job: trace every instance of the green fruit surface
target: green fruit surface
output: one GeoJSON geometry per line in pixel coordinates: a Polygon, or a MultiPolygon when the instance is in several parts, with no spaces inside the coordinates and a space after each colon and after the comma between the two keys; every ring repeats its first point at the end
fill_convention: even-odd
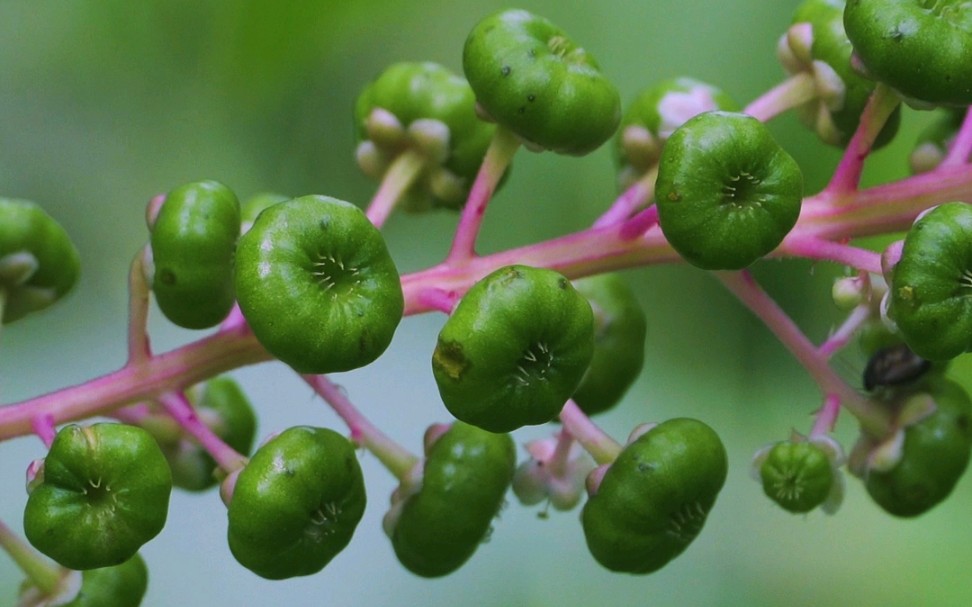
{"type": "Polygon", "coordinates": [[[777,144],[763,123],[743,114],[715,111],[695,116],[674,132],[663,149],[655,189],[660,225],[665,236],[676,251],[691,264],[710,270],[738,270],[748,266],[777,247],[795,224],[800,212],[803,193],[803,176],[794,159],[777,144]]]}
{"type": "Polygon", "coordinates": [[[67,293],[77,281],[80,270],[79,254],[65,230],[39,206],[26,200],[0,198],[0,291],[4,292],[4,302],[2,308],[2,322],[6,324],[47,307],[67,293]],[[36,267],[26,278],[19,272],[6,273],[3,260],[22,253],[30,254],[36,262],[36,267]]]}
{"type": "Polygon", "coordinates": [[[605,474],[596,493],[585,504],[582,514],[582,523],[589,550],[600,564],[612,571],[642,574],[654,572],[682,553],[700,532],[727,477],[727,455],[719,437],[709,426],[695,419],[676,418],[657,425],[625,448],[605,474]]]}
{"type": "Polygon", "coordinates": [[[589,303],[577,292],[566,278],[554,271],[523,266],[508,266],[492,273],[474,285],[461,300],[440,332],[432,360],[433,373],[442,399],[449,411],[458,419],[492,432],[507,432],[522,426],[545,423],[555,417],[578,386],[592,358],[594,349],[593,316],[589,303]]]}
{"type": "Polygon", "coordinates": [[[141,546],[156,536],[165,525],[172,482],[169,467],[153,437],[141,428],[119,424],[101,423],[85,427],[70,424],[59,431],[45,460],[43,480],[29,495],[24,515],[24,527],[28,540],[43,553],[70,569],[83,570],[118,565],[132,558],[141,546]]]}
{"type": "Polygon", "coordinates": [[[362,367],[379,357],[388,346],[402,317],[404,300],[397,270],[381,235],[360,209],[349,203],[328,197],[311,195],[276,204],[264,210],[240,241],[237,253],[236,289],[240,308],[258,340],[273,355],[302,373],[329,373],[362,367]]]}
{"type": "Polygon", "coordinates": [[[228,541],[231,552],[238,562],[258,575],[268,579],[282,579],[313,574],[321,570],[349,543],[367,505],[362,475],[354,447],[348,439],[329,429],[298,426],[286,430],[261,446],[238,476],[228,511],[228,541]]]}
{"type": "Polygon", "coordinates": [[[241,224],[239,201],[231,190],[219,182],[204,181],[184,185],[168,193],[152,226],[151,237],[154,271],[152,289],[160,309],[171,322],[184,328],[201,329],[213,326],[226,318],[234,303],[233,274],[233,258],[241,224]]]}
{"type": "Polygon", "coordinates": [[[457,421],[450,429],[435,442],[426,457],[421,491],[407,500],[393,530],[392,541],[398,559],[410,571],[424,577],[440,577],[453,572],[469,559],[486,537],[512,479],[515,466],[515,447],[509,435],[491,433],[457,421]]]}
{"type": "Polygon", "coordinates": [[[505,10],[485,18],[476,25],[467,38],[463,52],[463,69],[480,105],[492,119],[533,145],[563,154],[582,155],[594,150],[610,138],[618,126],[621,115],[619,92],[602,73],[595,59],[584,49],[578,46],[559,28],[546,19],[524,10],[505,10]]]}

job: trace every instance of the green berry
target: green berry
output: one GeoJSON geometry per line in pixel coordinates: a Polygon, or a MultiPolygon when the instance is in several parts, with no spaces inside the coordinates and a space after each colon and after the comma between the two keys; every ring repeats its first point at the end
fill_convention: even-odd
{"type": "Polygon", "coordinates": [[[119,565],[76,572],[68,572],[67,576],[77,576],[81,579],[79,586],[76,579],[62,585],[62,590],[52,595],[46,594],[29,582],[25,582],[21,587],[18,607],[127,607],[138,607],[142,602],[148,585],[148,570],[142,558],[137,553],[132,558],[119,565]]]}
{"type": "Polygon", "coordinates": [[[759,469],[760,476],[765,494],[785,510],[794,513],[806,513],[822,505],[830,495],[836,477],[829,453],[813,442],[802,440],[780,442],[773,445],[759,469]]]}
{"type": "Polygon", "coordinates": [[[865,486],[871,498],[890,514],[901,517],[913,517],[924,513],[948,497],[967,467],[972,449],[972,402],[964,389],[954,382],[941,379],[932,384],[929,391],[936,407],[931,414],[904,428],[904,438],[899,461],[889,471],[868,470],[865,475],[865,486]]]}
{"type": "Polygon", "coordinates": [[[475,97],[466,80],[438,64],[428,62],[418,63],[404,62],[392,65],[362,91],[357,100],[354,111],[355,126],[359,144],[359,163],[373,178],[381,178],[392,161],[406,150],[413,150],[422,156],[426,165],[419,179],[406,193],[405,206],[406,210],[422,210],[432,207],[459,208],[464,202],[491,140],[495,127],[479,119],[475,111],[475,97]]]}
{"type": "Polygon", "coordinates": [[[589,551],[600,564],[612,571],[643,574],[658,570],[684,551],[700,532],[727,477],[727,456],[719,436],[707,425],[694,419],[676,418],[655,426],[628,445],[604,474],[599,486],[583,508],[582,523],[589,551]]]}
{"type": "Polygon", "coordinates": [[[615,141],[615,154],[620,170],[619,180],[623,188],[635,181],[659,160],[662,147],[672,133],[687,120],[703,112],[714,110],[736,111],[739,106],[730,96],[717,87],[691,78],[681,77],[662,81],[640,93],[623,115],[615,141]]]}
{"type": "Polygon", "coordinates": [[[28,540],[42,552],[68,568],[82,570],[118,565],[133,557],[140,547],[157,535],[165,525],[172,482],[168,465],[153,437],[141,428],[119,424],[101,423],[85,427],[70,424],[59,431],[44,462],[43,480],[29,495],[24,516],[24,527],[28,540]]]}
{"type": "MultiPolygon", "coordinates": [[[[798,108],[797,112],[801,120],[826,143],[841,147],[846,146],[858,126],[861,114],[876,85],[873,81],[863,78],[850,67],[853,47],[844,30],[843,15],[845,4],[843,0],[805,0],[795,11],[793,24],[809,24],[810,49],[798,48],[808,42],[792,29],[787,38],[792,47],[781,49],[785,56],[784,64],[791,73],[808,73],[813,76],[818,98],[798,108]]],[[[895,110],[875,141],[875,149],[884,145],[892,139],[900,124],[900,111],[895,110]]]]}
{"type": "Polygon", "coordinates": [[[240,239],[236,261],[236,289],[240,308],[258,341],[274,355],[301,373],[328,373],[358,368],[375,360],[389,345],[403,313],[404,299],[397,270],[381,235],[360,210],[352,204],[328,197],[311,195],[276,204],[264,210],[247,233],[240,239]]]}
{"type": "Polygon", "coordinates": [[[66,294],[77,281],[80,269],[79,255],[66,231],[38,205],[24,200],[0,198],[0,318],[4,324],[12,322],[32,312],[41,310],[49,306],[66,294]]]}
{"type": "Polygon", "coordinates": [[[562,275],[553,271],[522,266],[509,266],[495,271],[474,285],[461,300],[440,332],[432,360],[433,371],[443,403],[456,418],[492,432],[507,432],[523,426],[548,422],[557,415],[577,387],[593,356],[593,317],[590,305],[562,275]]]}
{"type": "Polygon", "coordinates": [[[572,398],[586,414],[590,415],[607,410],[615,406],[640,374],[643,365],[647,324],[646,316],[634,294],[618,274],[604,274],[575,281],[574,286],[590,303],[594,320],[594,353],[590,364],[572,398]]]}
{"type": "Polygon", "coordinates": [[[844,26],[857,56],[870,76],[885,83],[912,101],[925,105],[929,104],[966,106],[972,103],[972,13],[966,0],[849,0],[844,12],[844,26]]]}
{"type": "MultiPolygon", "coordinates": [[[[251,404],[237,383],[228,376],[214,378],[205,383],[199,392],[190,395],[197,416],[218,436],[237,452],[246,455],[252,450],[256,429],[256,417],[251,404]]],[[[160,440],[160,444],[172,470],[174,486],[191,491],[202,491],[213,487],[218,482],[215,473],[218,464],[195,440],[180,434],[170,441],[160,440]]]]}
{"type": "Polygon", "coordinates": [[[468,35],[463,52],[463,69],[480,107],[488,117],[516,134],[531,147],[551,150],[561,154],[581,155],[591,152],[611,137],[618,125],[621,113],[619,93],[613,84],[602,74],[596,61],[586,50],[576,45],[563,31],[546,19],[523,10],[504,10],[481,20],[468,35]]]}
{"type": "Polygon", "coordinates": [[[319,571],[348,544],[364,512],[366,499],[362,475],[352,443],[340,434],[328,429],[300,426],[287,429],[260,447],[237,478],[228,510],[228,542],[233,556],[246,568],[267,579],[282,579],[313,574],[319,571]]]}
{"type": "Polygon", "coordinates": [[[428,448],[418,489],[405,487],[399,494],[405,497],[395,502],[385,521],[397,558],[408,570],[423,577],[440,577],[453,572],[466,562],[488,535],[492,521],[496,517],[512,479],[515,463],[515,448],[512,440],[507,434],[495,434],[457,421],[428,448]]]}
{"type": "Polygon", "coordinates": [[[906,236],[900,260],[893,269],[890,287],[890,300],[888,312],[911,349],[919,356],[934,361],[948,360],[966,351],[972,346],[972,269],[972,207],[963,202],[951,202],[936,207],[916,221],[906,236]]]}
{"type": "Polygon", "coordinates": [[[754,118],[741,114],[715,111],[701,114],[691,119],[673,133],[663,149],[655,191],[661,229],[672,246],[689,263],[708,270],[735,270],[745,268],[777,247],[795,224],[800,212],[803,192],[802,174],[794,159],[777,144],[764,124],[754,118]]]}
{"type": "Polygon", "coordinates": [[[233,191],[214,180],[185,184],[168,193],[151,227],[151,244],[154,268],[152,286],[159,308],[172,323],[185,328],[201,329],[213,326],[226,318],[234,303],[233,274],[233,258],[241,224],[239,203],[233,191]]]}

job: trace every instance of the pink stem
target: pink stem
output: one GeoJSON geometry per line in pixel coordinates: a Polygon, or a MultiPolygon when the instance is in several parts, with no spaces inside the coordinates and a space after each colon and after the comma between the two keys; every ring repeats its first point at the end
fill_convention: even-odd
{"type": "Polygon", "coordinates": [[[114,409],[135,402],[155,399],[163,393],[181,389],[224,372],[244,366],[273,359],[245,327],[233,332],[220,332],[169,352],[154,356],[136,365],[126,364],[122,369],[93,380],[17,403],[0,407],[0,440],[31,433],[33,417],[50,414],[56,424],[108,413],[114,409]]]}
{"type": "Polygon", "coordinates": [[[419,460],[419,459],[382,432],[360,413],[341,388],[332,382],[325,375],[301,375],[302,379],[318,393],[344,421],[349,429],[353,440],[363,446],[376,456],[387,469],[399,480],[404,479],[419,460]]]}
{"type": "Polygon", "coordinates": [[[228,445],[205,424],[201,420],[188,400],[182,392],[169,392],[159,396],[158,401],[169,415],[211,455],[222,471],[228,474],[242,468],[247,463],[247,458],[228,445]]]}
{"type": "Polygon", "coordinates": [[[418,304],[432,310],[437,310],[446,314],[451,314],[460,296],[455,292],[434,288],[429,288],[421,291],[417,294],[418,304]]]}
{"type": "Polygon", "coordinates": [[[888,87],[879,83],[874,90],[862,113],[858,127],[847,146],[845,153],[836,170],[826,190],[841,195],[857,190],[865,160],[871,152],[874,142],[892,113],[900,105],[900,100],[888,87]]]}
{"type": "Polygon", "coordinates": [[[565,428],[570,434],[594,459],[599,464],[611,464],[621,452],[623,447],[595,424],[580,408],[573,400],[568,400],[559,416],[565,428]]]}
{"type": "Polygon", "coordinates": [[[833,431],[841,408],[841,403],[840,399],[837,395],[829,394],[825,396],[821,409],[818,412],[809,437],[827,435],[833,431]]]}
{"type": "Polygon", "coordinates": [[[764,122],[768,121],[774,117],[790,109],[804,104],[815,99],[817,94],[813,76],[807,72],[802,72],[789,78],[768,91],[748,105],[743,112],[764,122]]]}
{"type": "Polygon", "coordinates": [[[653,194],[653,188],[657,173],[657,165],[650,169],[647,173],[626,189],[615,201],[609,209],[594,222],[593,227],[598,228],[618,224],[626,220],[639,208],[646,204],[653,194]]]}
{"type": "Polygon", "coordinates": [[[380,229],[388,218],[403,195],[415,181],[425,166],[425,162],[422,156],[413,150],[406,150],[399,154],[386,171],[380,185],[366,211],[366,215],[373,224],[380,229]]]}
{"type": "Polygon", "coordinates": [[[825,395],[835,395],[848,410],[858,418],[862,427],[881,437],[890,426],[887,413],[860,395],[829,367],[826,357],[822,355],[785,312],[759,286],[748,272],[744,270],[737,272],[714,272],[716,277],[769,328],[806,369],[825,395]]]}
{"type": "Polygon", "coordinates": [[[945,167],[959,166],[967,164],[972,153],[972,107],[966,111],[963,122],[952,144],[948,154],[944,160],[940,163],[938,168],[945,167]]]}
{"type": "Polygon", "coordinates": [[[55,427],[54,418],[51,414],[43,414],[35,416],[31,420],[31,425],[34,432],[49,450],[56,436],[57,432],[55,427]]]}
{"type": "Polygon", "coordinates": [[[471,190],[468,199],[464,207],[451,249],[447,257],[447,263],[457,263],[475,256],[475,243],[485,214],[486,208],[501,178],[520,145],[519,141],[512,132],[498,125],[471,190]]]}
{"type": "Polygon", "coordinates": [[[834,262],[867,272],[880,273],[881,269],[880,254],[873,251],[867,250],[836,242],[813,238],[795,238],[786,238],[779,248],[781,252],[797,257],[834,262]]]}
{"type": "Polygon", "coordinates": [[[619,238],[623,241],[632,240],[639,237],[652,228],[659,224],[658,210],[657,205],[653,204],[625,222],[621,227],[619,238]]]}
{"type": "Polygon", "coordinates": [[[868,302],[855,307],[842,324],[825,342],[818,347],[818,353],[822,356],[829,358],[848,343],[864,323],[872,317],[872,311],[868,302]]]}

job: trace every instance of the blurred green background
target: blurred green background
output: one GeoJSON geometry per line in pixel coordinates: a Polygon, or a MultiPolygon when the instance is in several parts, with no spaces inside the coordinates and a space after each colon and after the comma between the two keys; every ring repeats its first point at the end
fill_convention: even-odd
{"type": "MultiPolygon", "coordinates": [[[[82,253],[85,277],[67,303],[4,330],[0,350],[0,401],[12,402],[114,370],[125,362],[126,267],[146,238],[142,210],[149,197],[188,181],[209,178],[223,180],[243,196],[266,189],[292,194],[320,193],[366,204],[374,188],[354,165],[350,110],[358,91],[388,64],[402,60],[433,60],[459,71],[464,35],[479,18],[506,5],[497,2],[460,0],[388,1],[50,0],[0,2],[0,194],[37,200],[67,227],[82,253]]],[[[461,571],[443,580],[425,581],[399,567],[379,524],[394,482],[370,455],[361,456],[371,499],[351,546],[318,575],[284,582],[263,581],[234,563],[225,544],[225,511],[216,494],[173,496],[168,528],[142,551],[152,570],[146,606],[302,605],[835,605],[972,605],[969,481],[961,482],[953,498],[917,521],[893,520],[870,502],[859,483],[849,478],[846,502],[837,515],[790,516],[772,505],[749,477],[748,460],[759,446],[810,426],[819,398],[812,382],[763,327],[702,272],[679,266],[627,271],[650,316],[647,367],[620,409],[598,420],[620,439],[638,422],[684,415],[701,417],[721,433],[730,454],[730,479],[701,537],[669,567],[646,578],[607,574],[588,556],[576,513],[553,513],[547,521],[511,502],[496,523],[491,539],[461,571]]],[[[773,50],[797,3],[793,0],[604,0],[584,3],[526,0],[520,6],[546,15],[590,49],[627,99],[658,79],[684,74],[716,83],[745,103],[783,78],[773,50]]],[[[481,247],[486,252],[584,228],[615,195],[610,154],[604,149],[581,159],[522,153],[507,185],[487,215],[481,247]]],[[[370,368],[337,377],[363,411],[404,445],[418,451],[426,424],[446,419],[427,363],[442,317],[429,315],[404,322],[388,354],[370,368]]],[[[261,411],[261,436],[297,422],[341,427],[337,419],[281,365],[266,365],[236,373],[261,411]]],[[[828,299],[834,267],[774,261],[756,268],[757,274],[816,341],[839,319],[828,299]]],[[[424,217],[394,216],[386,227],[390,246],[402,272],[438,262],[450,242],[455,216],[438,214],[424,217]]],[[[24,503],[23,470],[44,449],[34,437],[0,444],[0,517],[18,529],[24,503]]],[[[787,116],[772,123],[774,133],[805,169],[808,191],[820,189],[839,157],[787,116]]],[[[907,113],[899,142],[877,154],[866,175],[872,182],[905,174],[903,152],[926,116],[907,113]]],[[[8,558],[0,555],[0,606],[13,604],[20,577],[8,558]]],[[[153,343],[160,351],[195,337],[167,326],[153,316],[153,343]]],[[[864,363],[853,349],[834,362],[855,383],[864,363]]],[[[854,436],[853,421],[842,418],[837,432],[848,448],[854,436]]],[[[549,431],[533,427],[516,434],[520,443],[549,431]]]]}

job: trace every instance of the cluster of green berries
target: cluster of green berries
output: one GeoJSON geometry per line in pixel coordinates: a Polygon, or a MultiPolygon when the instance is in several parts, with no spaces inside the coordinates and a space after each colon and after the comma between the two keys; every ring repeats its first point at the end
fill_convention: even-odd
{"type": "MultiPolygon", "coordinates": [[[[383,523],[395,553],[406,569],[426,578],[447,575],[464,564],[484,540],[510,486],[525,505],[544,500],[569,510],[587,493],[580,519],[593,558],[610,570],[649,574],[681,554],[699,533],[727,477],[727,454],[716,432],[699,420],[680,418],[638,429],[614,457],[595,466],[538,444],[519,469],[510,431],[555,420],[570,398],[588,416],[612,409],[642,370],[647,322],[636,298],[617,275],[602,275],[572,282],[554,270],[511,264],[481,278],[461,297],[439,334],[430,364],[442,401],[457,422],[428,429],[423,456],[401,479],[383,523]]],[[[618,92],[588,53],[551,22],[523,10],[507,10],[489,16],[474,27],[463,48],[464,79],[431,62],[392,65],[364,90],[354,108],[358,163],[369,176],[382,178],[406,161],[415,168],[402,195],[406,209],[462,208],[493,138],[506,134],[530,149],[582,156],[613,138],[622,188],[650,177],[661,231],[684,260],[706,270],[742,270],[775,250],[798,221],[804,194],[802,171],[759,120],[739,112],[736,103],[717,87],[682,77],[646,90],[623,115],[618,92]]],[[[30,480],[24,527],[30,543],[65,567],[85,572],[75,605],[87,605],[112,592],[137,605],[145,588],[145,568],[136,552],[163,529],[172,486],[198,491],[222,484],[231,553],[242,565],[264,578],[280,579],[317,573],[350,542],[367,502],[354,442],[327,428],[289,427],[265,442],[239,469],[222,469],[171,417],[153,405],[136,425],[108,424],[63,427],[30,480]]],[[[203,180],[174,189],[151,205],[144,274],[160,310],[173,324],[194,330],[216,327],[237,307],[257,340],[273,356],[304,375],[342,372],[369,365],[388,348],[406,307],[400,276],[379,231],[357,206],[331,197],[259,195],[243,203],[222,183],[203,180]]],[[[916,221],[888,272],[885,328],[895,346],[874,350],[864,383],[889,411],[890,431],[879,436],[864,431],[848,458],[829,437],[794,435],[759,452],[753,468],[767,495],[790,513],[835,509],[844,490],[840,468],[846,463],[881,507],[898,516],[918,516],[947,497],[966,468],[972,448],[972,405],[964,389],[942,376],[944,362],[972,348],[972,209],[959,202],[939,206],[916,221]]],[[[824,142],[846,146],[874,89],[886,84],[915,106],[947,106],[947,120],[923,141],[939,147],[959,126],[955,108],[972,103],[972,20],[964,2],[806,0],[779,47],[787,71],[811,75],[816,97],[799,111],[824,142]]],[[[4,324],[47,306],[67,292],[78,278],[78,255],[63,229],[31,202],[1,199],[0,208],[0,300],[4,324]]],[[[235,382],[218,377],[188,395],[196,414],[215,435],[244,456],[252,451],[257,418],[235,382]]],[[[878,138],[879,144],[895,135],[897,113],[878,138]]]]}

